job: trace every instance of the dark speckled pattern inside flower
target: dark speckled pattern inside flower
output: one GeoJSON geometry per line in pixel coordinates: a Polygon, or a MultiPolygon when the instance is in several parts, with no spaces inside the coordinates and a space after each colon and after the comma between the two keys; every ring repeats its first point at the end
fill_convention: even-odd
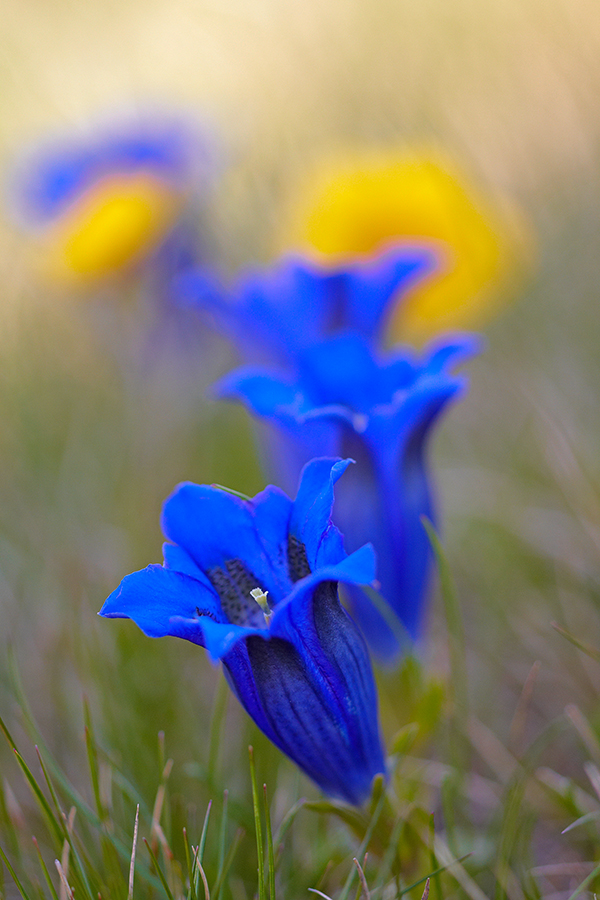
{"type": "Polygon", "coordinates": [[[305,545],[294,536],[290,534],[288,537],[288,545],[287,549],[290,578],[294,583],[302,578],[307,576],[311,572],[306,553],[305,545]]]}
{"type": "Polygon", "coordinates": [[[254,589],[261,586],[255,575],[238,559],[230,559],[225,562],[224,567],[212,567],[207,574],[219,596],[222,609],[228,620],[233,624],[251,627],[264,627],[265,623],[264,614],[250,593],[254,589]]]}

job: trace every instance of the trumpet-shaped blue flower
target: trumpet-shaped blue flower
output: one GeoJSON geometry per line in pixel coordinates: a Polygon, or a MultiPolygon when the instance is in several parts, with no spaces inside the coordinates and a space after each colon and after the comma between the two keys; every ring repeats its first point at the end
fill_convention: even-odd
{"type": "Polygon", "coordinates": [[[399,244],[370,259],[356,259],[343,265],[326,266],[298,257],[287,257],[268,270],[247,272],[229,294],[202,270],[184,274],[179,284],[182,301],[207,312],[217,327],[230,337],[250,361],[278,360],[292,366],[295,354],[338,332],[353,331],[362,335],[374,345],[384,336],[392,306],[408,291],[437,267],[438,259],[432,248],[411,244],[399,244]]]}
{"type": "Polygon", "coordinates": [[[284,464],[283,478],[318,452],[352,456],[358,463],[338,487],[335,518],[351,551],[371,539],[377,552],[379,581],[383,607],[350,583],[348,587],[352,611],[375,654],[384,662],[393,662],[401,650],[403,632],[417,638],[423,621],[432,560],[431,548],[420,517],[436,518],[427,455],[428,438],[448,403],[465,391],[465,377],[451,374],[452,366],[477,350],[477,339],[467,335],[431,346],[420,360],[415,353],[396,351],[376,357],[362,337],[348,333],[314,345],[298,356],[298,377],[292,378],[249,366],[229,374],[216,388],[221,396],[241,399],[253,412],[279,426],[278,457],[284,464]],[[281,444],[282,432],[287,438],[284,448],[281,444]]]}
{"type": "Polygon", "coordinates": [[[331,521],[333,486],[352,460],[320,459],[312,460],[304,469],[295,502],[273,485],[246,502],[218,488],[186,483],[179,486],[164,505],[162,524],[166,538],[163,566],[153,565],[126,577],[104,604],[101,616],[131,618],[149,637],[178,636],[205,647],[213,661],[221,660],[233,692],[261,730],[327,793],[359,805],[368,795],[373,776],[385,771],[378,724],[376,690],[367,650],[360,632],[339,603],[336,583],[365,584],[375,580],[374,549],[368,544],[350,555],[345,554],[340,533],[331,521]]]}

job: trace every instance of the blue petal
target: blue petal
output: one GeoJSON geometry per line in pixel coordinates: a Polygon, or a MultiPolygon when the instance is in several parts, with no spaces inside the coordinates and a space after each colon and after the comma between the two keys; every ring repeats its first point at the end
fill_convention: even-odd
{"type": "Polygon", "coordinates": [[[177,545],[164,542],[163,547],[164,566],[167,568],[190,576],[206,583],[206,577],[197,565],[185,550],[177,545]]]}
{"type": "Polygon", "coordinates": [[[58,215],[82,192],[99,179],[112,172],[131,172],[144,168],[169,179],[178,179],[189,173],[191,158],[198,149],[192,146],[197,143],[183,122],[154,120],[150,122],[140,122],[92,136],[86,141],[64,140],[41,150],[26,165],[22,174],[20,191],[25,207],[36,218],[47,221],[58,215]]]}
{"type": "Polygon", "coordinates": [[[314,594],[314,606],[302,629],[294,633],[294,642],[273,636],[267,641],[251,637],[246,644],[252,679],[232,676],[238,697],[247,709],[259,707],[257,721],[273,742],[295,761],[326,792],[355,804],[361,803],[368,796],[373,776],[385,770],[378,729],[376,692],[367,652],[360,634],[340,605],[335,587],[329,582],[314,594]]]}
{"type": "Polygon", "coordinates": [[[242,278],[239,287],[239,305],[244,312],[244,324],[263,343],[271,344],[276,354],[288,357],[303,347],[308,346],[322,338],[327,331],[331,314],[331,303],[330,272],[310,261],[299,257],[289,256],[279,261],[277,265],[267,270],[250,272],[242,278]]]}
{"type": "Polygon", "coordinates": [[[301,380],[300,391],[313,401],[314,406],[323,406],[344,405],[356,412],[368,412],[371,407],[382,400],[379,394],[379,368],[365,340],[357,334],[343,334],[318,343],[301,355],[300,362],[302,376],[301,380]]]}
{"type": "Polygon", "coordinates": [[[376,560],[374,548],[371,544],[366,544],[336,564],[324,565],[296,583],[288,596],[275,608],[270,627],[270,632],[273,637],[280,637],[294,642],[296,638],[298,622],[302,619],[310,605],[315,587],[324,582],[342,582],[350,584],[373,584],[376,576],[376,560]]]}
{"type": "Polygon", "coordinates": [[[342,540],[331,520],[331,513],[334,497],[334,485],[352,461],[321,458],[308,462],[302,471],[298,491],[294,503],[289,527],[290,533],[304,545],[309,565],[312,571],[327,564],[339,562],[344,556],[342,540]]]}
{"type": "MultiPolygon", "coordinates": [[[[203,619],[200,623],[204,635],[206,648],[214,661],[222,658],[232,650],[237,643],[245,640],[251,635],[258,635],[265,639],[277,638],[295,642],[296,638],[296,626],[310,606],[315,588],[323,582],[339,582],[358,584],[372,584],[375,580],[375,555],[372,545],[365,545],[336,565],[326,566],[296,582],[288,595],[276,605],[269,628],[251,628],[222,621],[203,619]]],[[[102,614],[106,614],[103,607],[102,614]]]]}
{"type": "Polygon", "coordinates": [[[169,539],[183,548],[202,571],[209,575],[212,568],[222,567],[227,560],[240,560],[256,580],[256,584],[276,597],[285,596],[291,585],[281,548],[287,546],[287,523],[281,515],[282,505],[291,502],[277,488],[271,487],[260,494],[250,503],[215,487],[183,482],[164,503],[162,518],[163,531],[169,539]],[[256,526],[255,509],[260,506],[261,521],[268,519],[269,511],[273,512],[272,527],[266,535],[260,535],[256,526]]]}
{"type": "Polygon", "coordinates": [[[398,300],[401,292],[406,292],[421,279],[435,270],[439,263],[438,256],[431,247],[399,245],[366,262],[349,267],[342,274],[347,306],[347,328],[357,331],[369,339],[375,337],[376,333],[380,335],[384,330],[391,299],[398,300]]]}
{"type": "Polygon", "coordinates": [[[227,299],[226,292],[207,284],[201,273],[193,274],[180,282],[180,296],[214,314],[216,326],[221,328],[236,342],[247,358],[256,361],[279,359],[292,369],[294,355],[326,338],[328,334],[352,330],[372,343],[385,326],[383,311],[390,302],[435,268],[438,260],[430,248],[403,245],[388,251],[372,259],[334,267],[318,265],[311,261],[296,257],[285,257],[270,269],[245,272],[231,292],[231,299],[227,299]]]}
{"type": "Polygon", "coordinates": [[[252,367],[235,370],[216,384],[213,389],[217,396],[227,399],[239,399],[253,412],[263,418],[273,419],[279,424],[292,431],[303,448],[303,459],[320,456],[327,452],[334,452],[336,427],[327,427],[326,422],[342,422],[353,427],[362,427],[367,421],[363,414],[356,414],[348,407],[340,404],[322,405],[315,406],[301,385],[294,385],[263,370],[252,367]],[[305,426],[312,426],[311,431],[305,426]]]}
{"type": "Polygon", "coordinates": [[[204,644],[200,618],[205,615],[218,621],[223,619],[219,601],[215,593],[200,582],[189,576],[157,565],[151,565],[144,569],[125,577],[117,590],[113,592],[105,602],[99,614],[106,617],[131,618],[145,634],[151,637],[172,636],[182,637],[195,643],[204,644]]]}
{"type": "Polygon", "coordinates": [[[424,367],[431,374],[445,372],[451,366],[455,366],[482,352],[485,346],[485,341],[481,335],[473,334],[457,334],[444,337],[433,342],[426,348],[425,354],[424,367]]]}
{"type": "Polygon", "coordinates": [[[268,631],[266,625],[263,629],[246,627],[229,623],[219,623],[205,617],[200,623],[204,638],[204,644],[213,662],[219,662],[239,642],[246,639],[252,635],[268,638],[268,631]]]}
{"type": "Polygon", "coordinates": [[[280,412],[288,414],[302,411],[304,406],[303,397],[296,386],[277,376],[253,367],[243,367],[233,371],[215,384],[212,390],[217,397],[242,399],[254,412],[261,416],[270,417],[280,412]]]}

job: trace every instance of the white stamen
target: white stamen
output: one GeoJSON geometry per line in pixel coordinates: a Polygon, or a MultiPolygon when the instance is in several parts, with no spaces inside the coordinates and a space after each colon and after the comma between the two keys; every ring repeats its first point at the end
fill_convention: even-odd
{"type": "Polygon", "coordinates": [[[272,613],[268,603],[267,597],[268,593],[267,591],[263,591],[259,586],[250,591],[251,596],[260,607],[264,615],[267,625],[268,625],[272,613]]]}

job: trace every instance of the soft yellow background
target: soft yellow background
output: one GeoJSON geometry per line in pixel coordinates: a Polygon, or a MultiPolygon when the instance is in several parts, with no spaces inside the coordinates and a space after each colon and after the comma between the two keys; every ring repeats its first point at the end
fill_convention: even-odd
{"type": "Polygon", "coordinates": [[[334,146],[349,140],[388,144],[433,137],[479,179],[533,207],[534,218],[545,215],[540,196],[552,193],[553,185],[583,178],[598,191],[597,139],[600,122],[600,63],[600,13],[591,0],[505,0],[460,0],[451,4],[435,0],[293,2],[289,0],[231,0],[200,2],[162,0],[82,3],[5,0],[1,20],[0,160],[9,163],[31,142],[66,129],[84,130],[97,116],[175,106],[199,116],[216,133],[216,151],[225,172],[213,220],[233,264],[269,253],[277,231],[280,206],[311,164],[334,146]]]}

